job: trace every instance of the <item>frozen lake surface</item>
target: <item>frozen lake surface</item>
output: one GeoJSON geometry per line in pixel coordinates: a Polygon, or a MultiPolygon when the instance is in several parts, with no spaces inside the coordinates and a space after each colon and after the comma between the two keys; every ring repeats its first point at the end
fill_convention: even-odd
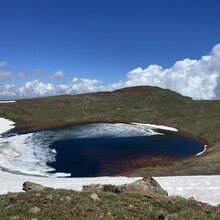
{"type": "Polygon", "coordinates": [[[102,123],[97,124],[90,124],[59,128],[41,129],[30,133],[29,131],[18,129],[11,130],[4,134],[0,140],[0,167],[7,171],[19,174],[26,174],[38,176],[52,176],[61,177],[65,176],[80,177],[108,176],[121,174],[138,168],[141,166],[139,161],[146,161],[153,157],[159,157],[162,162],[165,158],[172,159],[178,159],[183,157],[194,156],[204,150],[204,145],[199,141],[182,135],[172,131],[167,132],[163,130],[158,131],[142,124],[124,124],[118,123],[114,124],[102,123]]]}

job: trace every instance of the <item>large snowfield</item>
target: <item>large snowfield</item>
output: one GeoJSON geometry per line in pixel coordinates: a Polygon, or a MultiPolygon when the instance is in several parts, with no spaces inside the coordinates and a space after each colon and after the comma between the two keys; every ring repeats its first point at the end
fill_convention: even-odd
{"type": "MultiPolygon", "coordinates": [[[[216,175],[217,176],[184,176],[162,177],[154,177],[163,188],[168,191],[168,195],[176,195],[188,198],[193,196],[197,200],[208,203],[214,205],[220,204],[220,176],[216,175]]],[[[142,177],[133,178],[121,177],[107,177],[85,178],[53,178],[39,177],[20,175],[10,173],[0,170],[0,180],[1,178],[0,194],[5,194],[9,192],[21,192],[23,182],[30,181],[38,183],[48,187],[57,188],[71,189],[80,191],[83,185],[87,185],[93,183],[109,184],[113,184],[117,185],[134,182],[142,177]]],[[[13,128],[15,124],[11,121],[0,117],[0,134],[13,128]]],[[[162,128],[166,128],[164,125],[162,128]]]]}

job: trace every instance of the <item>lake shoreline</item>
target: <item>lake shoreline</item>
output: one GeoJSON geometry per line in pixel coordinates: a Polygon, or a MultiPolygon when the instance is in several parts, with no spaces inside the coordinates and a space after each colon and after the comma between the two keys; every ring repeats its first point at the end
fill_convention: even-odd
{"type": "MultiPolygon", "coordinates": [[[[189,155],[181,158],[177,156],[165,155],[153,155],[155,156],[146,155],[140,158],[140,160],[136,158],[137,159],[132,159],[132,161],[130,161],[132,165],[127,167],[130,169],[111,174],[107,173],[96,174],[98,176],[106,175],[110,176],[115,175],[125,174],[129,176],[133,176],[131,175],[136,172],[136,170],[148,167],[149,168],[162,167],[166,166],[170,166],[175,162],[181,161],[197,155],[203,153],[205,149],[203,148],[193,155],[191,156],[189,155]]],[[[47,124],[47,126],[42,126],[38,125],[38,127],[26,127],[16,126],[12,131],[12,133],[24,134],[37,132],[38,131],[44,131],[48,130],[73,127],[79,125],[85,125],[85,123],[75,124],[65,124],[67,123],[57,124],[56,122],[56,126],[51,126],[51,124],[47,124]]],[[[176,132],[177,128],[173,132],[174,128],[173,128],[162,126],[169,129],[165,130],[161,130],[161,125],[158,125],[159,129],[158,131],[168,135],[171,134],[177,134],[181,136],[184,136],[191,139],[191,138],[197,142],[201,143],[203,147],[202,142],[196,138],[192,138],[191,136],[185,135],[184,135],[180,132],[176,132]]],[[[146,127],[146,129],[151,128],[151,124],[141,124],[131,123],[127,123],[125,124],[137,127],[141,126],[141,130],[142,129],[146,127]]],[[[112,123],[104,123],[107,124],[117,124],[119,125],[123,123],[116,122],[112,123]]],[[[152,125],[154,129],[155,131],[157,127],[157,125],[152,125]]],[[[93,124],[97,124],[97,121],[96,123],[94,122],[93,124]]]]}

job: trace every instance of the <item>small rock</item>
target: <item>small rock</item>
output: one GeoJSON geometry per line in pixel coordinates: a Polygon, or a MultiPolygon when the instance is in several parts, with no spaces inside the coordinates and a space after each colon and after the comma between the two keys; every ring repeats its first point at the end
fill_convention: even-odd
{"type": "Polygon", "coordinates": [[[5,209],[9,209],[13,207],[13,204],[10,205],[5,208],[5,209]]]}
{"type": "Polygon", "coordinates": [[[82,191],[89,192],[97,192],[104,191],[104,185],[98,184],[89,184],[91,185],[87,185],[83,186],[83,187],[82,191]]]}
{"type": "Polygon", "coordinates": [[[41,197],[43,195],[39,193],[36,193],[35,196],[37,197],[41,197]]]}
{"type": "Polygon", "coordinates": [[[96,193],[92,193],[94,194],[90,195],[90,199],[91,198],[95,201],[100,200],[100,199],[96,193]]]}
{"type": "Polygon", "coordinates": [[[66,196],[65,199],[67,203],[70,203],[72,199],[70,196],[66,196]]]}
{"type": "Polygon", "coordinates": [[[167,220],[167,218],[164,214],[160,214],[159,216],[159,220],[167,220]]]}
{"type": "Polygon", "coordinates": [[[50,195],[49,194],[46,198],[49,200],[53,200],[53,197],[50,195]]]}
{"type": "Polygon", "coordinates": [[[16,215],[18,216],[12,216],[11,215],[10,220],[15,220],[20,219],[20,216],[16,215]]]}
{"type": "Polygon", "coordinates": [[[23,183],[23,190],[27,192],[30,191],[37,191],[45,189],[46,187],[43,186],[39,184],[27,181],[23,183]]]}
{"type": "Polygon", "coordinates": [[[70,203],[72,199],[70,196],[65,196],[67,197],[60,198],[60,201],[68,203],[70,203]]]}
{"type": "Polygon", "coordinates": [[[32,208],[31,208],[29,212],[35,214],[39,212],[40,212],[41,209],[37,208],[39,207],[34,207],[32,208]]]}

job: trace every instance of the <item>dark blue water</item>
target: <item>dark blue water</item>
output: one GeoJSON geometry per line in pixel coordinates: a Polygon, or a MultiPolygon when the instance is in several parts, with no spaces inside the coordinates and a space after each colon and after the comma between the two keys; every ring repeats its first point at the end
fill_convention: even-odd
{"type": "Polygon", "coordinates": [[[195,139],[177,134],[168,134],[166,135],[159,135],[135,137],[103,138],[78,138],[55,141],[50,147],[57,150],[56,162],[50,163],[48,165],[56,169],[56,172],[60,172],[71,173],[71,177],[91,177],[103,175],[116,175],[128,171],[128,170],[138,168],[134,162],[140,159],[151,157],[161,157],[162,159],[168,156],[177,159],[196,155],[196,154],[204,150],[204,145],[195,139]]]}

